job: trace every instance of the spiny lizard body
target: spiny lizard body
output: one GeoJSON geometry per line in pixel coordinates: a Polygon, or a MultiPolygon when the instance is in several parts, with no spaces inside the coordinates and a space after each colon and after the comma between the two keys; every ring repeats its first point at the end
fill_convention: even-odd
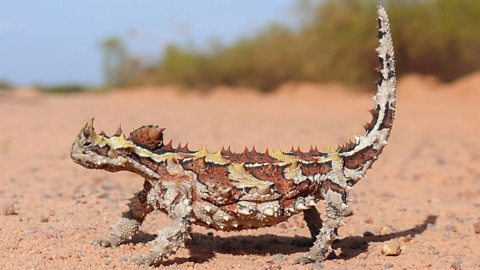
{"type": "Polygon", "coordinates": [[[378,7],[378,30],[379,46],[376,50],[380,61],[379,76],[375,98],[375,107],[371,112],[373,117],[371,122],[365,125],[366,133],[343,145],[324,152],[313,149],[307,152],[298,151],[283,152],[279,150],[269,149],[263,154],[254,150],[237,153],[223,149],[217,152],[210,152],[204,148],[192,152],[187,146],[174,148],[171,144],[164,144],[163,129],[156,126],[144,126],[132,131],[128,138],[120,130],[111,136],[95,132],[92,118],[81,131],[72,147],[71,157],[76,162],[87,168],[103,169],[109,171],[130,171],[145,177],[144,188],[131,199],[128,211],[113,225],[111,235],[95,242],[99,245],[114,247],[129,241],[136,235],[146,215],[157,209],[167,214],[172,220],[172,224],[159,232],[148,255],[135,257],[135,261],[142,264],[157,265],[164,261],[180,247],[184,245],[193,224],[225,231],[234,231],[264,227],[277,224],[302,211],[315,243],[308,252],[296,261],[300,263],[322,262],[332,250],[331,245],[337,237],[337,229],[341,223],[342,213],[347,208],[347,197],[354,184],[359,181],[377,158],[386,144],[391,130],[395,112],[396,81],[393,48],[387,15],[383,7],[378,7]],[[326,218],[322,221],[315,205],[320,199],[325,202],[326,218]]]}

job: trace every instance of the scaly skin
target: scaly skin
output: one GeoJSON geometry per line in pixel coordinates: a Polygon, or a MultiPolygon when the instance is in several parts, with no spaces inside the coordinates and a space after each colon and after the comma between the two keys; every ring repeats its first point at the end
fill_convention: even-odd
{"type": "Polygon", "coordinates": [[[376,50],[380,61],[379,76],[372,121],[365,126],[366,132],[363,136],[355,137],[355,141],[324,152],[313,149],[307,152],[296,151],[284,152],[269,148],[264,154],[246,150],[240,154],[223,149],[218,152],[210,152],[205,149],[190,151],[187,146],[174,148],[163,141],[163,129],[153,126],[144,126],[132,131],[128,138],[120,130],[112,136],[95,133],[92,118],[81,131],[72,147],[71,158],[84,167],[113,171],[131,171],[145,178],[144,189],[132,198],[127,212],[114,224],[110,235],[95,242],[99,246],[114,247],[129,241],[136,235],[146,215],[157,208],[171,217],[173,224],[161,230],[153,242],[150,254],[136,257],[134,261],[141,264],[157,265],[164,261],[179,248],[183,246],[193,224],[225,231],[235,231],[270,226],[281,222],[302,211],[315,244],[297,263],[321,262],[332,252],[331,245],[337,238],[337,229],[341,223],[342,213],[347,207],[348,192],[365,174],[387,143],[395,112],[395,91],[396,83],[393,48],[387,15],[383,7],[378,7],[378,17],[379,46],[376,50]],[[321,220],[315,206],[318,200],[323,200],[326,208],[325,219],[321,220]]]}

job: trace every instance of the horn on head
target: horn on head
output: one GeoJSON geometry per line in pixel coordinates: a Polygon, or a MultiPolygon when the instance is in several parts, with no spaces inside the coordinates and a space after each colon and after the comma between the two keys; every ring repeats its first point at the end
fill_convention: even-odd
{"type": "Polygon", "coordinates": [[[91,136],[91,135],[95,134],[95,132],[93,124],[94,122],[94,118],[91,118],[86,124],[83,129],[83,132],[85,136],[91,136]]]}

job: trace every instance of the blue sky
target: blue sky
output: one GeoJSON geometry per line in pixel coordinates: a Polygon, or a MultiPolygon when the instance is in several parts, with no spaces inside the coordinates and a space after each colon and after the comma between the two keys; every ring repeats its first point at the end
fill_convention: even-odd
{"type": "Polygon", "coordinates": [[[224,42],[231,42],[240,36],[251,34],[271,22],[291,23],[295,16],[292,10],[296,0],[240,0],[236,1],[220,0],[177,0],[173,1],[149,0],[85,0],[81,1],[53,0],[26,0],[22,1],[4,0],[0,6],[0,79],[22,85],[67,83],[98,84],[102,82],[100,43],[102,39],[115,35],[125,38],[131,50],[146,57],[158,55],[167,43],[192,41],[199,45],[206,44],[213,36],[224,42]]]}

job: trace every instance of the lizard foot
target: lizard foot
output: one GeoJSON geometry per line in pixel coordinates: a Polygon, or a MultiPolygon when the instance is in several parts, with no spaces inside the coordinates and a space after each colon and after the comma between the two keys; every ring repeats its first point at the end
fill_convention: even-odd
{"type": "Polygon", "coordinates": [[[159,256],[155,254],[151,253],[147,255],[144,255],[140,254],[133,257],[132,257],[131,261],[136,264],[138,265],[153,266],[159,265],[161,261],[159,256]]]}
{"type": "Polygon", "coordinates": [[[313,263],[317,264],[321,264],[321,260],[316,260],[307,256],[302,256],[298,258],[294,261],[295,264],[299,264],[304,265],[313,263]]]}
{"type": "Polygon", "coordinates": [[[303,257],[300,257],[295,260],[295,264],[299,264],[304,265],[309,264],[313,264],[313,269],[316,270],[323,270],[323,267],[322,260],[316,260],[312,258],[305,256],[301,256],[303,257]]]}

